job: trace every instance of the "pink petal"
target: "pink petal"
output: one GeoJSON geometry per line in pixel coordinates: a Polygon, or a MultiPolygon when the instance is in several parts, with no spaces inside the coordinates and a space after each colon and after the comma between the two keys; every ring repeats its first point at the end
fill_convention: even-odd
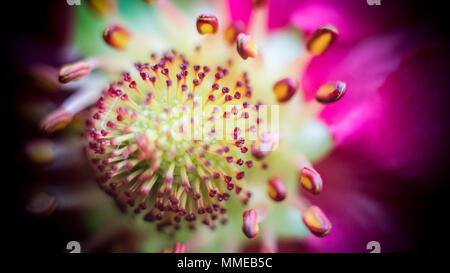
{"type": "Polygon", "coordinates": [[[307,100],[313,99],[316,92],[322,84],[330,82],[341,81],[346,82],[347,86],[347,91],[345,96],[340,101],[326,106],[320,116],[329,124],[333,124],[341,119],[359,103],[372,94],[383,82],[389,73],[393,72],[403,58],[409,54],[418,44],[422,44],[426,36],[417,33],[424,33],[417,30],[411,30],[407,31],[403,30],[370,38],[354,43],[338,43],[334,45],[322,55],[313,57],[302,76],[301,82],[304,93],[307,100]]]}
{"type": "Polygon", "coordinates": [[[429,203],[433,194],[446,185],[445,177],[450,165],[447,153],[450,149],[450,124],[448,120],[450,113],[449,73],[450,69],[450,47],[435,45],[422,48],[404,60],[396,70],[386,80],[382,86],[344,120],[335,126],[336,141],[338,146],[329,157],[314,167],[321,173],[324,183],[324,192],[311,200],[329,216],[334,228],[326,238],[310,238],[310,250],[323,251],[345,251],[368,252],[365,248],[367,242],[374,240],[380,242],[384,252],[393,251],[417,250],[423,247],[423,236],[440,233],[439,218],[446,214],[445,207],[437,207],[429,203]],[[425,206],[431,206],[430,211],[422,212],[425,206]]]}
{"type": "Polygon", "coordinates": [[[407,1],[385,1],[379,6],[369,6],[366,1],[354,0],[337,1],[329,0],[315,1],[309,0],[303,1],[290,1],[300,3],[291,17],[291,23],[301,29],[304,33],[309,34],[313,32],[321,26],[328,24],[334,25],[339,31],[341,41],[347,41],[359,39],[369,36],[382,31],[387,31],[403,24],[410,19],[414,18],[414,16],[406,16],[413,13],[414,5],[407,1]]]}
{"type": "Polygon", "coordinates": [[[231,20],[234,21],[241,21],[245,24],[247,25],[253,8],[251,1],[252,0],[228,0],[229,10],[230,8],[231,20]]]}
{"type": "MultiPolygon", "coordinates": [[[[274,29],[283,27],[290,23],[290,18],[302,1],[282,0],[269,0],[269,8],[268,29],[274,29]]],[[[241,21],[248,25],[252,13],[253,7],[251,0],[228,0],[232,21],[241,21]]]]}

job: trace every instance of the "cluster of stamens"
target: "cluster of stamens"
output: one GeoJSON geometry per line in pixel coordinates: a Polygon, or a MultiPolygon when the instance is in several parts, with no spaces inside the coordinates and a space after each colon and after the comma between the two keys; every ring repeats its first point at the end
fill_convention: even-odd
{"type": "MultiPolygon", "coordinates": [[[[199,221],[214,230],[217,220],[223,224],[227,223],[225,201],[231,198],[236,198],[246,205],[252,195],[244,181],[246,171],[253,167],[268,168],[263,160],[273,149],[278,136],[276,131],[267,130],[267,120],[261,103],[252,104],[252,90],[247,73],[240,71],[230,60],[223,66],[216,67],[190,63],[186,57],[174,50],[161,54],[151,53],[148,63],[136,63],[134,70],[122,73],[122,77],[105,88],[96,102],[91,117],[86,121],[87,154],[98,173],[98,185],[114,198],[119,208],[132,211],[150,222],[156,221],[158,230],[181,228],[183,217],[192,230],[199,221]]],[[[72,97],[60,108],[49,114],[42,122],[41,127],[47,134],[64,128],[83,107],[92,104],[90,91],[72,97]]],[[[228,23],[222,33],[225,40],[230,46],[234,46],[240,61],[252,58],[258,60],[251,68],[262,63],[255,41],[246,32],[245,25],[239,21],[228,23]]],[[[88,59],[64,66],[60,69],[58,80],[64,84],[81,79],[95,70],[109,67],[109,62],[99,57],[88,59]]],[[[308,39],[305,47],[311,56],[320,56],[337,40],[338,31],[333,25],[326,25],[317,29],[308,39]]],[[[301,206],[303,222],[314,235],[321,237],[326,236],[331,228],[331,222],[318,206],[301,206]]],[[[126,51],[134,34],[123,26],[112,24],[103,29],[104,42],[116,50],[126,51]]],[[[301,189],[314,195],[321,194],[323,183],[320,174],[308,163],[299,171],[298,180],[301,189]]],[[[281,78],[272,85],[273,96],[279,104],[287,103],[294,97],[300,87],[296,78],[281,78]]],[[[321,104],[335,103],[343,97],[347,88],[346,83],[338,81],[324,84],[316,92],[316,101],[321,104]]],[[[283,177],[268,177],[265,184],[269,198],[276,202],[286,202],[288,192],[283,177]]],[[[242,212],[242,232],[249,238],[255,238],[259,231],[259,222],[265,217],[258,217],[258,207],[242,212]]],[[[197,18],[196,26],[198,34],[219,37],[219,20],[214,14],[200,14],[197,18]]],[[[113,14],[118,9],[114,0],[102,1],[88,1],[88,6],[98,15],[113,14]]],[[[49,153],[48,157],[32,156],[37,161],[44,161],[52,157],[48,143],[38,143],[30,147],[30,153],[36,155],[35,150],[49,153]]],[[[157,7],[170,15],[174,9],[168,0],[157,7]]],[[[267,1],[253,0],[254,9],[267,9],[267,1]]],[[[204,60],[201,47],[196,47],[193,59],[204,60]]],[[[176,243],[172,252],[184,252],[184,244],[176,243]]],[[[157,0],[142,0],[149,4],[157,0]]]]}
{"type": "Polygon", "coordinates": [[[120,80],[112,83],[102,93],[95,106],[96,110],[87,122],[88,154],[99,173],[99,184],[123,209],[130,208],[137,214],[144,212],[144,219],[151,222],[158,221],[158,230],[167,227],[180,228],[182,217],[186,220],[190,228],[194,228],[197,219],[214,230],[216,220],[226,224],[226,208],[223,203],[233,194],[246,205],[252,193],[245,188],[244,178],[246,170],[256,166],[266,168],[267,164],[251,159],[261,159],[261,140],[257,138],[252,141],[248,134],[257,134],[262,118],[258,116],[259,105],[253,105],[248,102],[252,95],[247,74],[236,72],[231,61],[224,66],[213,68],[190,63],[182,54],[173,50],[160,55],[150,54],[151,63],[136,63],[134,73],[124,72],[120,80]]]}

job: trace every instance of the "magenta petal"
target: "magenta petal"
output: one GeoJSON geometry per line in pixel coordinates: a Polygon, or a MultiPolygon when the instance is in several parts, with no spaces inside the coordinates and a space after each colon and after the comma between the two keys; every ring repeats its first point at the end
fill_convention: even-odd
{"type": "Polygon", "coordinates": [[[230,10],[231,18],[232,21],[241,21],[247,25],[249,21],[250,17],[253,7],[251,1],[252,0],[228,0],[228,5],[230,10]]]}
{"type": "MultiPolygon", "coordinates": [[[[323,251],[346,251],[369,252],[365,248],[368,242],[373,240],[381,242],[382,252],[395,251],[416,250],[424,245],[419,245],[424,235],[440,234],[438,222],[442,219],[432,217],[445,215],[445,207],[422,212],[432,193],[446,185],[445,176],[450,165],[448,154],[450,150],[450,91],[450,47],[436,45],[422,48],[404,60],[379,89],[335,127],[337,147],[329,157],[315,166],[316,170],[320,172],[324,181],[324,192],[312,200],[317,205],[328,215],[334,227],[326,238],[310,238],[310,250],[323,251]],[[417,226],[423,223],[422,215],[428,216],[425,226],[417,226]]],[[[441,240],[435,238],[429,240],[441,240]]]]}
{"type": "Polygon", "coordinates": [[[283,27],[291,23],[291,17],[298,9],[302,5],[303,1],[281,0],[269,1],[269,10],[268,29],[274,29],[283,27]]]}
{"type": "Polygon", "coordinates": [[[404,24],[409,19],[405,16],[414,12],[414,6],[407,1],[386,1],[381,5],[376,7],[368,5],[366,1],[354,0],[337,1],[329,0],[324,0],[320,1],[314,0],[305,0],[303,1],[290,1],[293,2],[301,2],[296,7],[295,11],[291,17],[291,23],[300,29],[306,34],[310,34],[321,26],[328,24],[334,25],[339,31],[341,41],[351,41],[367,37],[382,31],[387,31],[404,24]]]}
{"type": "MultiPolygon", "coordinates": [[[[284,0],[269,0],[268,28],[271,29],[280,28],[285,26],[290,23],[290,17],[297,9],[301,5],[302,1],[284,0]]],[[[248,25],[252,13],[253,7],[251,0],[228,0],[231,16],[232,21],[241,21],[248,25]]]]}
{"type": "Polygon", "coordinates": [[[403,58],[409,54],[419,44],[423,43],[424,35],[415,35],[420,31],[400,31],[363,40],[357,43],[338,43],[334,45],[326,52],[320,56],[313,57],[302,76],[301,84],[307,101],[313,99],[317,91],[321,85],[329,82],[342,81],[347,83],[347,91],[345,97],[341,100],[333,104],[327,105],[320,116],[329,124],[333,124],[341,119],[345,114],[370,95],[381,85],[389,73],[393,72],[403,58]]]}

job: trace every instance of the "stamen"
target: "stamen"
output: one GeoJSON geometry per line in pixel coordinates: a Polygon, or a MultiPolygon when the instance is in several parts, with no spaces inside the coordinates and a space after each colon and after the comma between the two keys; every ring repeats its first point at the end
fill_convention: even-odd
{"type": "Polygon", "coordinates": [[[58,78],[59,82],[63,83],[67,83],[73,81],[79,80],[80,78],[89,74],[91,69],[88,63],[82,61],[76,63],[65,65],[60,69],[58,78]]]}
{"type": "Polygon", "coordinates": [[[298,86],[298,83],[294,80],[290,78],[285,78],[280,80],[274,85],[273,90],[274,93],[278,102],[286,102],[290,100],[297,90],[298,86]]]}
{"type": "Polygon", "coordinates": [[[243,222],[242,229],[244,234],[250,239],[255,238],[259,232],[258,217],[256,210],[252,209],[248,210],[243,213],[243,222]]]}
{"type": "MultiPolygon", "coordinates": [[[[136,213],[149,209],[143,218],[147,221],[158,221],[157,228],[162,231],[169,228],[178,229],[182,217],[194,228],[197,221],[207,221],[211,230],[216,227],[215,220],[226,224],[226,217],[217,215],[226,213],[226,208],[216,202],[226,202],[231,196],[226,190],[235,190],[236,197],[246,205],[249,201],[251,194],[245,187],[245,168],[253,167],[253,163],[248,157],[248,149],[244,136],[252,128],[257,128],[258,122],[250,117],[249,113],[258,111],[247,102],[240,104],[243,97],[237,89],[218,85],[218,79],[228,86],[244,79],[239,89],[250,91],[249,83],[244,74],[229,72],[230,64],[224,67],[218,65],[216,74],[207,66],[197,65],[190,66],[184,56],[169,51],[158,60],[155,54],[150,57],[156,64],[135,64],[135,68],[143,81],[134,81],[130,72],[122,72],[118,82],[112,82],[108,88],[104,90],[95,104],[96,109],[87,123],[88,154],[99,173],[99,185],[120,203],[123,210],[129,207],[136,213]],[[228,102],[231,106],[229,121],[234,122],[242,118],[250,120],[241,127],[234,127],[234,139],[222,138],[215,139],[217,132],[211,125],[226,112],[228,102]],[[212,111],[203,110],[187,119],[185,114],[188,109],[196,110],[204,105],[213,106],[212,111]],[[191,139],[186,135],[198,131],[206,131],[205,139],[191,139]],[[175,138],[171,127],[181,135],[181,139],[175,138]],[[176,88],[184,86],[180,92],[173,90],[175,86],[172,81],[176,82],[176,88]],[[145,94],[147,88],[151,88],[151,93],[145,94]],[[196,217],[207,212],[209,216],[196,217]],[[228,101],[224,100],[227,95],[232,98],[228,101]]],[[[267,146],[264,142],[258,149],[267,146]]]]}
{"type": "Polygon", "coordinates": [[[237,38],[239,34],[244,32],[245,30],[245,26],[243,22],[241,21],[237,21],[232,23],[226,28],[226,29],[224,33],[225,40],[230,44],[231,44],[235,43],[237,38]]]}
{"type": "Polygon", "coordinates": [[[62,108],[56,110],[46,117],[41,123],[41,128],[45,133],[49,134],[55,131],[60,130],[64,128],[72,121],[73,115],[69,112],[66,110],[62,108]]]}
{"type": "Polygon", "coordinates": [[[326,216],[319,207],[315,206],[311,206],[304,212],[302,218],[304,223],[313,234],[319,237],[323,237],[327,235],[331,229],[332,226],[331,223],[326,216]]]}
{"type": "Polygon", "coordinates": [[[303,188],[309,192],[313,194],[318,194],[322,191],[323,185],[322,179],[320,175],[316,170],[311,167],[305,166],[300,172],[300,183],[303,188]]]}
{"type": "Polygon", "coordinates": [[[307,50],[312,54],[315,55],[320,55],[324,53],[336,40],[338,36],[338,31],[334,26],[330,25],[325,25],[316,30],[308,41],[306,45],[307,50]]]}
{"type": "Polygon", "coordinates": [[[254,58],[258,55],[258,50],[255,44],[255,43],[249,35],[245,35],[244,33],[240,33],[237,38],[237,50],[240,56],[245,60],[249,57],[254,58]]]}
{"type": "Polygon", "coordinates": [[[198,16],[196,25],[197,29],[200,34],[213,34],[217,32],[218,30],[218,20],[216,16],[211,14],[202,14],[198,16]]]}
{"type": "Polygon", "coordinates": [[[185,253],[185,244],[184,244],[180,242],[177,242],[174,244],[173,253],[185,253]]]}
{"type": "Polygon", "coordinates": [[[30,160],[34,162],[35,163],[42,164],[49,163],[55,159],[56,155],[56,147],[54,143],[50,140],[42,139],[40,140],[36,140],[31,142],[27,144],[26,149],[26,153],[30,160]]]}
{"type": "Polygon", "coordinates": [[[319,89],[316,94],[316,100],[324,104],[331,103],[335,102],[342,98],[346,91],[346,83],[338,81],[339,82],[337,82],[333,84],[331,83],[322,85],[319,89]]]}
{"type": "Polygon", "coordinates": [[[110,15],[116,12],[117,8],[117,4],[116,0],[88,0],[87,3],[89,8],[96,14],[100,16],[105,16],[110,15]]]}
{"type": "Polygon", "coordinates": [[[39,193],[34,194],[30,199],[25,206],[25,209],[36,217],[39,218],[43,218],[47,217],[53,213],[58,207],[59,203],[55,196],[43,192],[39,192],[39,193]]]}
{"type": "Polygon", "coordinates": [[[277,202],[283,201],[286,197],[286,191],[284,182],[281,178],[275,177],[268,179],[268,193],[271,199],[277,202]]]}
{"type": "Polygon", "coordinates": [[[103,38],[106,43],[115,48],[119,50],[125,50],[132,36],[131,32],[129,31],[125,28],[121,26],[117,25],[109,25],[111,26],[106,27],[103,33],[103,38]]]}
{"type": "Polygon", "coordinates": [[[271,133],[267,132],[263,132],[258,140],[252,142],[251,147],[251,152],[252,154],[255,158],[260,160],[264,158],[270,154],[273,148],[273,137],[271,133]]]}

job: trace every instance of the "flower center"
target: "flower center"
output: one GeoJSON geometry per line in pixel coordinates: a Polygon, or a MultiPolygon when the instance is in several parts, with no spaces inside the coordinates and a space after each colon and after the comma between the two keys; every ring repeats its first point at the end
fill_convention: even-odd
{"type": "MultiPolygon", "coordinates": [[[[150,54],[152,64],[135,64],[135,71],[123,73],[120,80],[110,84],[96,103],[96,110],[87,122],[89,139],[88,155],[100,173],[99,185],[114,198],[122,209],[131,208],[136,213],[145,212],[144,220],[159,221],[159,229],[169,226],[179,229],[182,216],[194,229],[197,218],[201,218],[203,223],[215,229],[215,220],[226,223],[226,209],[223,203],[233,194],[246,205],[252,193],[244,188],[245,170],[253,167],[253,158],[260,160],[266,156],[271,147],[267,132],[259,139],[257,135],[262,119],[258,112],[260,105],[253,105],[248,102],[251,98],[251,88],[246,74],[235,70],[231,61],[214,69],[207,66],[193,65],[181,54],[173,50],[160,55],[150,54]]],[[[196,48],[199,55],[202,49],[196,48]]]]}

